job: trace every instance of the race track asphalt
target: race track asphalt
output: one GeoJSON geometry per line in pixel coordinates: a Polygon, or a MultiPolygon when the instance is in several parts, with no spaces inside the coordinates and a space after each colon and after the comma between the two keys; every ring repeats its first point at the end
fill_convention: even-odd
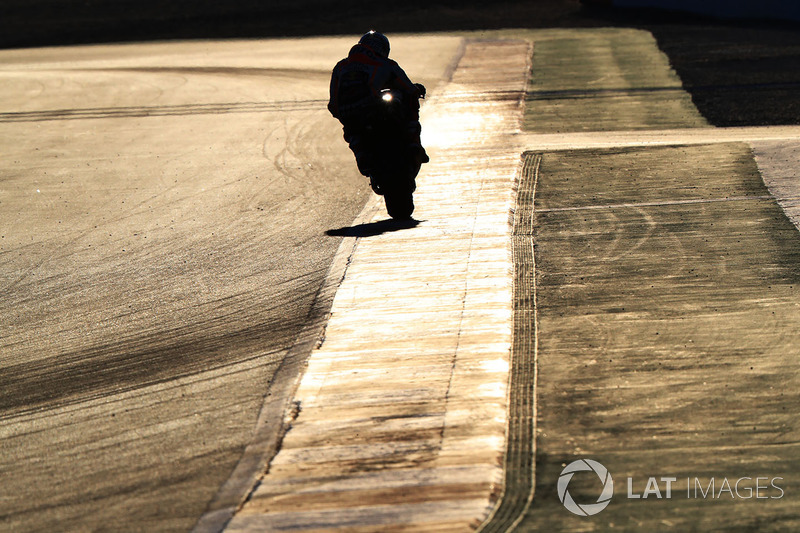
{"type": "MultiPolygon", "coordinates": [[[[0,527],[15,531],[74,530],[189,530],[230,475],[253,436],[265,396],[290,393],[297,372],[281,372],[282,384],[272,379],[307,320],[341,239],[325,232],[350,225],[371,193],[354,166],[337,124],[325,110],[330,69],[349,49],[353,38],[167,43],[0,51],[0,143],[4,159],[0,175],[0,431],[0,527]]],[[[394,43],[410,75],[433,87],[445,76],[459,40],[440,38],[435,54],[421,54],[421,40],[406,36],[394,43]]],[[[281,410],[261,417],[283,417],[281,410]]]]}

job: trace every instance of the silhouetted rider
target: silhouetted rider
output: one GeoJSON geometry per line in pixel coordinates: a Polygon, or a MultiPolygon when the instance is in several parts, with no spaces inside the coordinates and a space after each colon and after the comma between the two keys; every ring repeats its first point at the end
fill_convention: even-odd
{"type": "Polygon", "coordinates": [[[382,34],[371,30],[362,36],[358,43],[352,47],[347,58],[340,61],[335,67],[332,74],[328,110],[343,124],[344,136],[354,154],[361,173],[368,177],[370,171],[368,159],[361,146],[365,124],[370,108],[380,101],[382,89],[390,89],[400,91],[406,97],[402,100],[408,105],[408,134],[409,144],[415,149],[420,163],[425,163],[430,160],[420,142],[421,126],[419,122],[419,98],[424,97],[426,91],[423,85],[413,83],[399,65],[388,57],[390,49],[389,40],[382,34]]]}

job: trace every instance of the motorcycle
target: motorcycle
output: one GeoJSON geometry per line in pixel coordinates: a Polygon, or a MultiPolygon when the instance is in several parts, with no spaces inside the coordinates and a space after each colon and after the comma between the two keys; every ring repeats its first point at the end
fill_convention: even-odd
{"type": "Polygon", "coordinates": [[[416,177],[421,167],[418,151],[408,143],[408,128],[410,109],[409,102],[404,101],[405,96],[401,92],[385,88],[381,93],[380,102],[375,106],[366,123],[364,130],[364,148],[369,157],[370,169],[369,177],[372,190],[377,194],[383,196],[387,211],[390,217],[399,220],[409,220],[414,210],[413,194],[416,188],[416,177]]]}

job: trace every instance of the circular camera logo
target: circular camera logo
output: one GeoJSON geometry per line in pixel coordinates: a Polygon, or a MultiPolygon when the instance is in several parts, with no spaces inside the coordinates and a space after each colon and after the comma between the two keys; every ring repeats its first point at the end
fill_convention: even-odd
{"type": "Polygon", "coordinates": [[[564,468],[561,473],[558,480],[557,487],[559,499],[569,511],[577,515],[584,516],[592,516],[602,511],[610,503],[613,493],[613,481],[611,475],[603,465],[596,461],[589,459],[581,459],[571,463],[564,468]],[[603,489],[596,503],[590,504],[579,504],[575,502],[567,490],[570,481],[575,473],[581,471],[593,471],[600,479],[603,484],[603,489]]]}

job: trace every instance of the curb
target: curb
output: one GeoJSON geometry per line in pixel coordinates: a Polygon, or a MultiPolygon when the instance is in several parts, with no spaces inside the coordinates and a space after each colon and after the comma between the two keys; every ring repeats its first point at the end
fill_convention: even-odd
{"type": "MultiPolygon", "coordinates": [[[[412,527],[449,530],[475,527],[487,516],[502,484],[510,346],[512,270],[509,221],[521,151],[513,140],[520,124],[532,44],[518,41],[469,41],[451,82],[423,108],[424,138],[434,161],[424,170],[416,197],[420,224],[411,231],[394,231],[359,239],[335,298],[322,345],[313,352],[294,399],[295,416],[266,475],[228,525],[229,531],[412,527]]],[[[381,209],[369,222],[378,225],[385,216],[381,209]]]]}

